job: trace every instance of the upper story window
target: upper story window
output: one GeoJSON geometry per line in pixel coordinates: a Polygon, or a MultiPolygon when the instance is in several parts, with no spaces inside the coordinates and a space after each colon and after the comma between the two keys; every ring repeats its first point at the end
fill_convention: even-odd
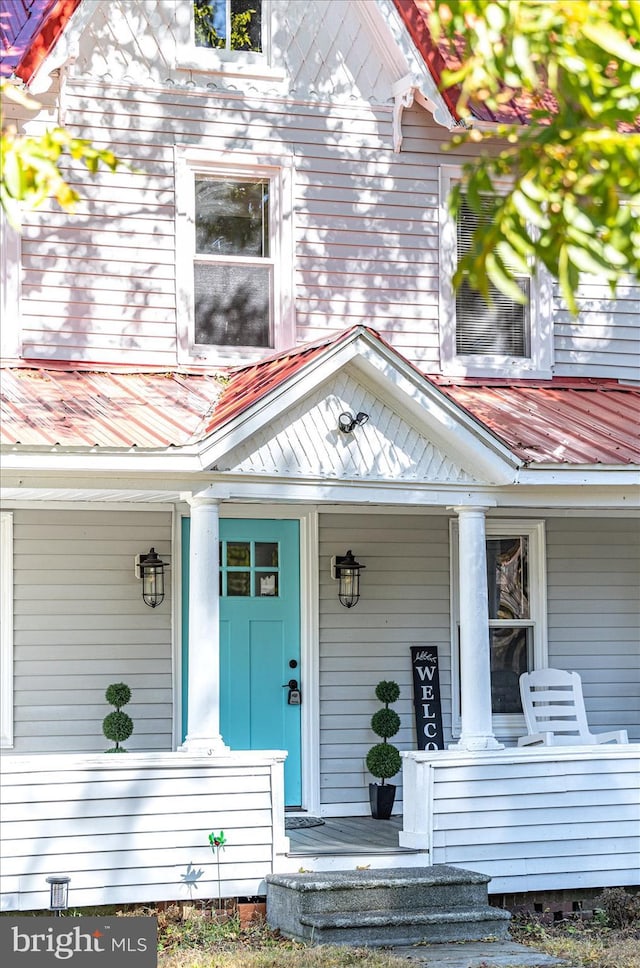
{"type": "Polygon", "coordinates": [[[265,79],[271,81],[281,80],[285,77],[283,68],[274,61],[271,38],[272,28],[272,0],[192,0],[191,4],[187,5],[188,17],[176,22],[177,68],[208,73],[215,73],[265,79]]]}
{"type": "Polygon", "coordinates": [[[289,157],[260,159],[252,155],[229,154],[219,161],[211,153],[180,148],[177,152],[176,193],[178,206],[177,225],[178,239],[177,252],[180,340],[180,362],[232,363],[250,361],[264,355],[266,351],[286,348],[294,344],[292,300],[291,163],[289,157]]]}
{"type": "Polygon", "coordinates": [[[269,195],[270,185],[269,179],[243,180],[195,174],[194,340],[196,345],[242,346],[269,347],[272,343],[272,318],[273,262],[270,251],[269,195]]]}
{"type": "Polygon", "coordinates": [[[477,214],[464,201],[456,221],[448,211],[447,200],[452,183],[461,177],[461,169],[443,167],[441,181],[441,305],[440,322],[441,366],[444,373],[476,376],[551,377],[553,340],[550,279],[543,273],[518,277],[517,282],[525,297],[524,304],[517,302],[490,285],[491,304],[487,304],[482,295],[473,290],[464,281],[456,293],[452,287],[452,278],[459,260],[469,249],[474,230],[490,219],[492,200],[488,196],[484,212],[477,214]]]}
{"type": "Polygon", "coordinates": [[[262,52],[262,0],[193,0],[194,14],[194,36],[196,46],[231,51],[247,51],[262,52]]]}

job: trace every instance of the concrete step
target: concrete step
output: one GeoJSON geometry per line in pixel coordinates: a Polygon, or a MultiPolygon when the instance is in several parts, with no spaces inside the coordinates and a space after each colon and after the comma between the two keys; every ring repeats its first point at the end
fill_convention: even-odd
{"type": "Polygon", "coordinates": [[[503,910],[484,908],[478,911],[470,909],[458,911],[414,911],[405,913],[382,911],[346,911],[341,914],[323,915],[304,915],[299,919],[302,930],[301,938],[318,944],[369,946],[410,945],[422,942],[435,943],[473,941],[491,937],[505,937],[509,919],[503,910]]]}
{"type": "Polygon", "coordinates": [[[432,867],[396,870],[337,871],[320,874],[274,874],[267,877],[267,920],[270,925],[290,937],[321,943],[361,945],[415,944],[420,941],[464,941],[506,936],[510,914],[488,905],[487,894],[488,875],[442,865],[432,867]]]}

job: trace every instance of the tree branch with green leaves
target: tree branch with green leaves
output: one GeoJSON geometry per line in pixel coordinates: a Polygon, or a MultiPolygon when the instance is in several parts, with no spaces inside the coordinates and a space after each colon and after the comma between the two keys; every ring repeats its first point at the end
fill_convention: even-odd
{"type": "Polygon", "coordinates": [[[481,217],[468,252],[460,260],[453,283],[457,288],[464,278],[489,301],[490,283],[520,303],[524,298],[515,278],[540,263],[557,279],[571,314],[580,312],[576,296],[582,272],[606,278],[613,293],[626,276],[640,281],[640,0],[490,0],[436,0],[429,23],[435,40],[450,43],[460,67],[443,72],[443,88],[458,87],[457,112],[467,128],[453,136],[453,145],[478,144],[481,157],[465,164],[463,182],[452,191],[451,210],[456,217],[465,195],[468,206],[481,217]],[[483,106],[498,115],[513,104],[521,108],[525,103],[531,122],[473,127],[473,106],[483,106]],[[488,220],[486,198],[493,199],[488,220]]]}
{"type": "MultiPolygon", "coordinates": [[[[64,156],[81,161],[92,175],[98,171],[101,164],[114,172],[122,163],[111,150],[95,148],[88,140],[75,138],[66,128],[57,126],[36,137],[19,133],[17,125],[11,122],[5,123],[3,109],[0,142],[0,205],[4,210],[11,225],[19,229],[24,211],[36,209],[49,197],[53,197],[64,210],[73,212],[81,197],[64,177],[60,166],[64,156]]],[[[36,110],[40,105],[12,83],[2,79],[0,86],[1,101],[9,100],[29,110],[36,110]]]]}

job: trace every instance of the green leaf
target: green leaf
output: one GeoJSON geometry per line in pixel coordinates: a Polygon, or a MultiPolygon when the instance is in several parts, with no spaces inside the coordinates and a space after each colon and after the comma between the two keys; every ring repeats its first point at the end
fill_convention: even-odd
{"type": "Polygon", "coordinates": [[[600,259],[592,252],[581,246],[571,244],[567,244],[566,248],[568,257],[573,264],[580,271],[609,279],[617,274],[605,261],[600,259]]]}
{"type": "Polygon", "coordinates": [[[486,268],[489,278],[496,288],[512,299],[516,302],[522,304],[526,303],[526,297],[525,295],[496,254],[489,254],[486,259],[486,268]]]}
{"type": "Polygon", "coordinates": [[[522,218],[526,221],[531,223],[537,227],[542,228],[546,227],[548,223],[548,219],[539,205],[529,198],[521,190],[515,190],[512,194],[512,201],[515,208],[522,218]]]}
{"type": "Polygon", "coordinates": [[[640,66],[640,50],[632,45],[623,34],[618,31],[611,25],[601,21],[594,23],[585,23],[582,27],[583,34],[594,44],[613,56],[636,66],[640,66]]]}

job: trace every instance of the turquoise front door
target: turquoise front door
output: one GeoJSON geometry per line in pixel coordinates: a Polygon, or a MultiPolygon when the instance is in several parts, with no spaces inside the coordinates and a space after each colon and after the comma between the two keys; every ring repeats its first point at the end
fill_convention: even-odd
{"type": "Polygon", "coordinates": [[[220,519],[220,721],[223,740],[233,749],[284,749],[289,753],[285,762],[285,801],[288,806],[301,805],[301,708],[300,625],[299,525],[296,520],[220,519]]]}

